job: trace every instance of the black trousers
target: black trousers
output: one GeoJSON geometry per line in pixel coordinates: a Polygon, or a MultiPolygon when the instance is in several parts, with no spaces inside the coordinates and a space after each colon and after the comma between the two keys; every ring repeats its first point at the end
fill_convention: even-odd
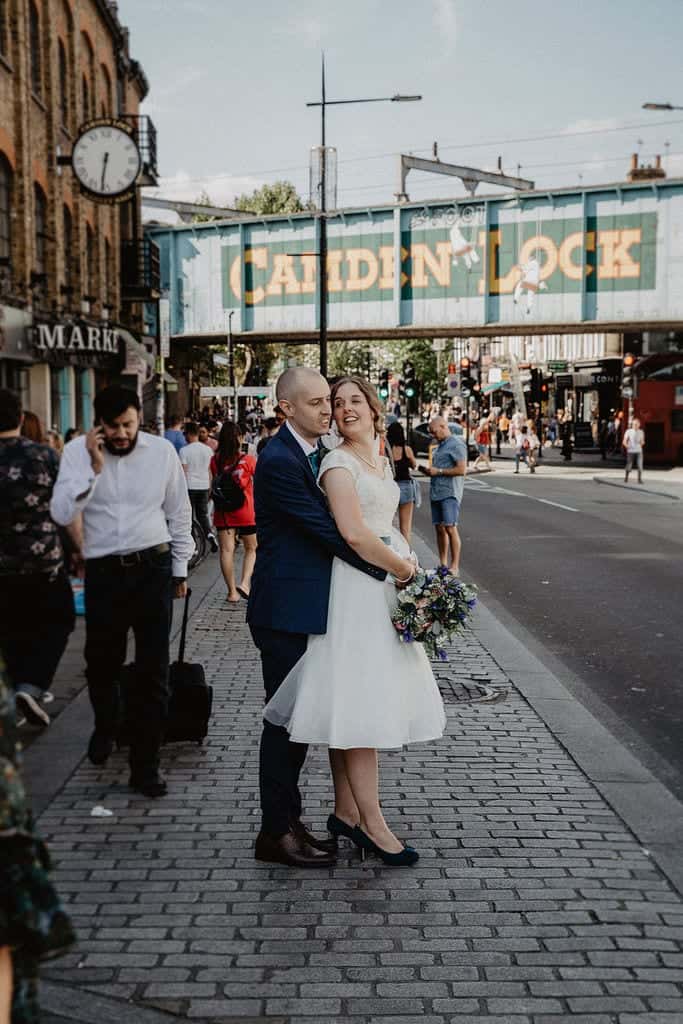
{"type": "Polygon", "coordinates": [[[192,508],[193,514],[204,530],[207,535],[212,532],[212,528],[208,513],[208,492],[204,490],[189,489],[188,493],[192,508]]]}
{"type": "MultiPolygon", "coordinates": [[[[260,749],[259,780],[263,831],[275,836],[280,836],[289,830],[292,822],[300,819],[302,808],[299,779],[308,749],[307,745],[290,742],[286,729],[264,721],[260,749]]],[[[270,700],[286,676],[303,655],[307,645],[307,634],[290,633],[259,627],[251,627],[252,636],[261,656],[266,699],[270,700]]]]}
{"type": "Polygon", "coordinates": [[[117,730],[121,714],[119,681],[126,654],[128,631],[133,630],[135,642],[135,683],[126,689],[130,724],[130,766],[139,775],[153,774],[157,770],[168,702],[169,638],[172,610],[172,580],[171,551],[147,554],[141,562],[128,567],[107,558],[86,561],[85,593],[86,613],[86,674],[97,731],[113,737],[117,730]]]}
{"type": "Polygon", "coordinates": [[[60,572],[55,578],[46,573],[31,573],[0,576],[0,645],[13,689],[24,687],[45,691],[49,689],[75,623],[74,599],[66,572],[60,572]]]}

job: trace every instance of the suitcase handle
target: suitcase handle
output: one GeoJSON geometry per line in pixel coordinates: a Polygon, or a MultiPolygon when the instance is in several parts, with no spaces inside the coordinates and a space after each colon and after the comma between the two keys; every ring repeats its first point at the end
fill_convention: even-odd
{"type": "Polygon", "coordinates": [[[186,638],[188,620],[189,602],[192,592],[191,588],[188,587],[186,593],[184,604],[179,651],[178,658],[178,662],[182,664],[184,661],[186,638]]]}

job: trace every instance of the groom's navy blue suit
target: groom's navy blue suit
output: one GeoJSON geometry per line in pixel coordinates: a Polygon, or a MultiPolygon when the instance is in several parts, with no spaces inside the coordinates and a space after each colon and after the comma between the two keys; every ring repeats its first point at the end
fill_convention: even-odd
{"type": "MultiPolygon", "coordinates": [[[[270,699],[292,668],[305,652],[308,634],[323,634],[326,630],[332,562],[335,555],[377,579],[385,579],[386,572],[360,559],[342,538],[329,512],[307,457],[287,426],[283,425],[259,455],[254,482],[255,504],[258,545],[247,616],[254,640],[261,653],[266,698],[270,699]]],[[[291,743],[284,728],[264,722],[260,756],[260,784],[263,831],[275,837],[283,834],[301,817],[301,800],[298,782],[307,751],[306,745],[291,743]]]]}

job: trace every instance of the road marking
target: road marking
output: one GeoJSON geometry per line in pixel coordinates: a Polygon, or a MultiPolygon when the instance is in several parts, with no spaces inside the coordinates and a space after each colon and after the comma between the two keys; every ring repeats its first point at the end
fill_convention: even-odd
{"type": "Polygon", "coordinates": [[[569,511],[575,512],[579,513],[579,510],[547,499],[539,498],[533,498],[537,501],[549,505],[569,511]]]}
{"type": "Polygon", "coordinates": [[[563,504],[531,495],[524,492],[517,491],[497,485],[493,485],[487,482],[477,480],[477,482],[466,480],[466,484],[473,490],[487,490],[492,493],[496,493],[525,498],[555,507],[568,511],[578,513],[580,510],[563,504]]]}

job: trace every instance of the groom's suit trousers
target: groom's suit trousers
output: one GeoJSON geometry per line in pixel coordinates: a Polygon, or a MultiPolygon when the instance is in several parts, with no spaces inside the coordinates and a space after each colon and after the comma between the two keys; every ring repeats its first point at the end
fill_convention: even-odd
{"type": "MultiPolygon", "coordinates": [[[[300,819],[302,803],[299,787],[299,778],[307,753],[307,745],[290,742],[286,729],[264,721],[260,752],[260,791],[262,814],[262,830],[273,836],[280,836],[290,829],[292,822],[300,819]]],[[[308,638],[306,634],[290,633],[252,625],[251,630],[254,641],[260,651],[266,699],[270,700],[290,671],[305,653],[308,638]]]]}

